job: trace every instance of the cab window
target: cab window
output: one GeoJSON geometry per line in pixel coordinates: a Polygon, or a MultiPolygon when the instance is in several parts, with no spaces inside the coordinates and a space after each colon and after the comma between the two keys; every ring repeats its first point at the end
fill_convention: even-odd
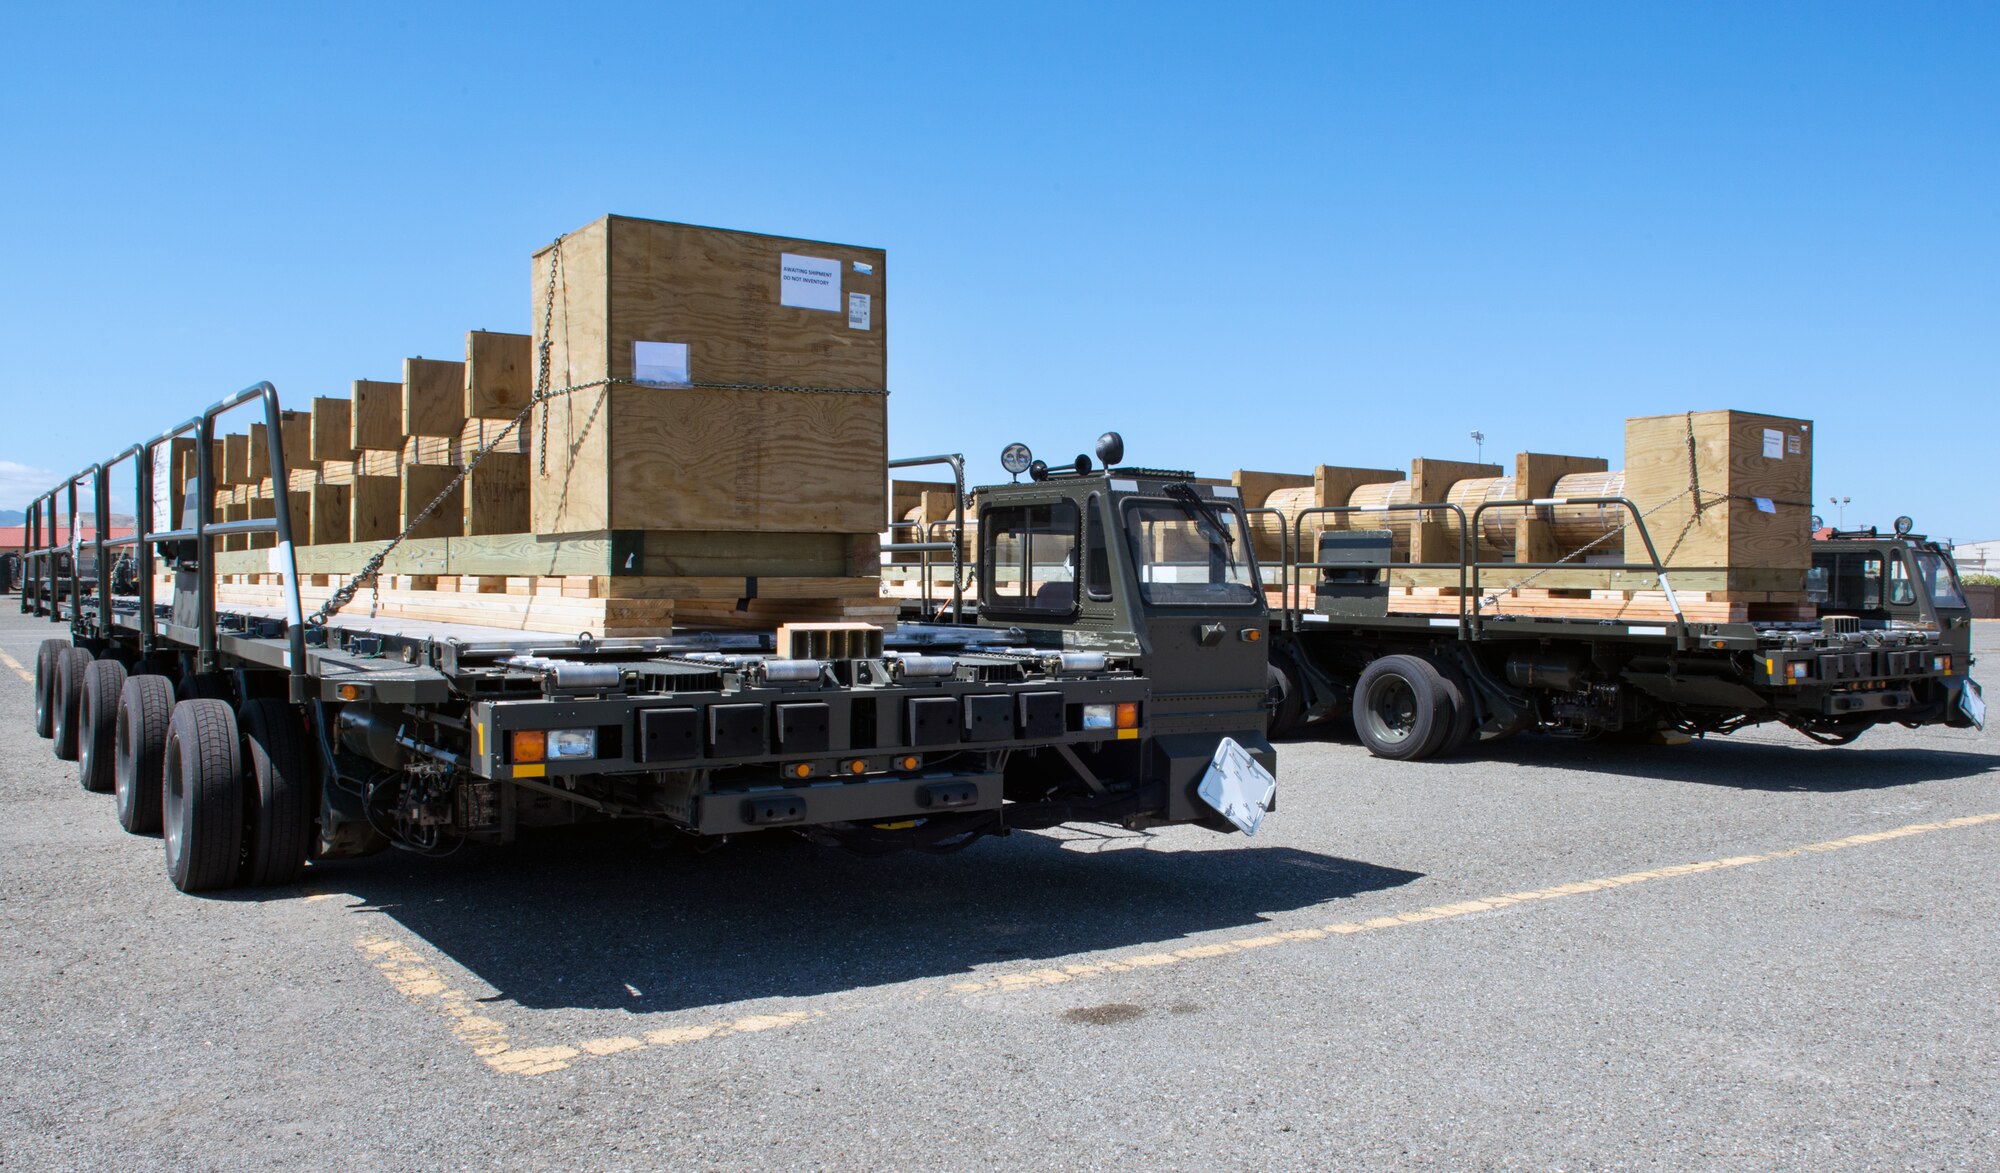
{"type": "Polygon", "coordinates": [[[1916,600],[1916,594],[1906,561],[1901,552],[1893,549],[1889,555],[1889,601],[1892,606],[1906,606],[1914,604],[1916,600]]]}
{"type": "Polygon", "coordinates": [[[994,508],[985,511],[981,522],[983,591],[990,610],[1045,615],[1070,615],[1076,611],[1076,587],[1081,514],[1074,502],[1064,502],[994,508]]]}
{"type": "Polygon", "coordinates": [[[1226,606],[1255,604],[1259,597],[1251,556],[1234,507],[1218,503],[1205,510],[1178,502],[1130,500],[1124,504],[1124,517],[1143,600],[1148,604],[1226,606]]]}
{"type": "Polygon", "coordinates": [[[1809,596],[1813,602],[1834,610],[1863,611],[1880,610],[1883,597],[1883,561],[1879,554],[1871,552],[1843,552],[1817,555],[1808,578],[1809,596]]]}
{"type": "Polygon", "coordinates": [[[1094,493],[1089,498],[1087,515],[1085,563],[1087,596],[1093,600],[1107,600],[1112,597],[1110,570],[1100,496],[1094,493]]]}
{"type": "Polygon", "coordinates": [[[1958,584],[1952,568],[1939,553],[1928,550],[1918,550],[1915,555],[1918,571],[1935,607],[1949,609],[1967,608],[1967,604],[1958,584]]]}

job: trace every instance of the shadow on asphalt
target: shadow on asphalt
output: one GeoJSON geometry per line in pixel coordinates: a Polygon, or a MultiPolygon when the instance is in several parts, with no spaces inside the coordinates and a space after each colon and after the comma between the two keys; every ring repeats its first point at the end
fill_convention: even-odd
{"type": "Polygon", "coordinates": [[[1862,746],[1830,747],[1702,740],[1685,746],[1635,746],[1601,743],[1564,743],[1523,737],[1492,746],[1486,753],[1492,760],[1748,790],[1776,792],[1829,793],[1892,788],[1926,782],[1959,779],[2000,772],[2000,755],[1911,747],[1867,748],[1862,746]]]}
{"type": "Polygon", "coordinates": [[[1260,925],[1264,917],[1416,881],[1420,874],[1288,848],[1242,845],[1218,851],[1067,850],[1039,834],[987,839],[949,858],[908,853],[873,859],[775,836],[750,836],[701,855],[677,841],[610,828],[566,832],[507,848],[472,849],[439,861],[389,855],[317,868],[309,887],[352,892],[367,912],[384,914],[491,985],[497,996],[531,1008],[624,1008],[640,1014],[763,998],[817,995],[915,979],[958,976],[981,964],[1041,959],[1169,941],[1187,934],[1260,925]]]}
{"type": "MultiPolygon", "coordinates": [[[[1680,746],[1634,745],[1607,739],[1573,739],[1529,734],[1483,743],[1475,749],[1437,761],[1437,765],[1486,762],[1619,775],[1769,792],[1831,793],[1888,788],[2000,772],[2000,754],[1910,747],[1870,748],[1864,743],[1841,747],[1818,746],[1801,738],[1795,744],[1776,744],[1711,737],[1680,746]]],[[[1311,743],[1361,745],[1349,721],[1331,721],[1303,729],[1298,735],[1276,744],[1311,743]]],[[[1424,771],[1433,764],[1385,762],[1377,763],[1383,769],[1424,771]]]]}

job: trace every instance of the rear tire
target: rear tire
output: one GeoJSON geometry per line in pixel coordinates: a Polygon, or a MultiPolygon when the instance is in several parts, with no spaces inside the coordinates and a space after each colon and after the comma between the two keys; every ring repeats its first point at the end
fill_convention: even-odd
{"type": "Polygon", "coordinates": [[[297,882],[310,852],[314,793],[311,758],[307,755],[304,733],[298,714],[288,704],[270,698],[246,701],[241,713],[244,766],[244,821],[248,847],[243,882],[252,887],[278,886],[297,882]]]}
{"type": "Polygon", "coordinates": [[[1432,671],[1444,695],[1447,708],[1447,730],[1433,753],[1437,755],[1455,754],[1477,740],[1478,733],[1469,684],[1456,666],[1435,657],[1426,657],[1422,660],[1432,671]]]}
{"type": "Polygon", "coordinates": [[[34,721],[36,734],[45,739],[53,737],[56,693],[55,684],[58,662],[62,653],[71,646],[64,640],[47,639],[39,646],[36,659],[35,686],[35,714],[34,721]]]}
{"type": "Polygon", "coordinates": [[[54,712],[53,735],[55,757],[64,761],[78,761],[83,675],[94,659],[88,650],[72,646],[63,649],[57,660],[52,701],[54,712]]]}
{"type": "Polygon", "coordinates": [[[1453,715],[1447,711],[1447,699],[1432,665],[1414,656],[1398,654],[1379,658],[1365,667],[1356,683],[1353,715],[1358,736],[1373,755],[1393,760],[1415,761],[1432,755],[1449,731],[1453,715]]]}
{"type": "Polygon", "coordinates": [[[132,834],[159,833],[162,825],[162,781],[165,745],[175,702],[172,682],[163,675],[129,676],[121,690],[114,747],[115,760],[114,791],[119,825],[132,834]]]}
{"type": "Polygon", "coordinates": [[[127,676],[123,664],[113,659],[96,659],[89,664],[82,675],[79,729],[79,781],[85,791],[104,794],[113,790],[115,779],[115,736],[120,696],[127,676]]]}
{"type": "Polygon", "coordinates": [[[222,888],[235,882],[241,869],[244,806],[238,729],[235,715],[226,702],[206,697],[179,702],[173,711],[164,752],[163,789],[164,845],[168,876],[181,892],[193,893],[222,888]]]}

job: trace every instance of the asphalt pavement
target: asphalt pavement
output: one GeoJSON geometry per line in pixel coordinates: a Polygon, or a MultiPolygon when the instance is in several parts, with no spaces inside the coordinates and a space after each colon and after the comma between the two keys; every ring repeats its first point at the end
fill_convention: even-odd
{"type": "MultiPolygon", "coordinates": [[[[31,730],[33,651],[52,626],[20,615],[0,604],[0,1166],[9,1169],[1693,1169],[1996,1168],[2000,1151],[2000,746],[1991,732],[1887,729],[1830,749],[1773,728],[1668,749],[1519,737],[1447,763],[1381,763],[1336,733],[1282,744],[1280,807],[1254,839],[1179,828],[1148,835],[1091,827],[986,840],[957,855],[870,859],[772,836],[698,853],[674,838],[621,828],[433,859],[399,853],[313,867],[299,887],[196,899],[170,887],[157,837],[132,837],[31,730]]],[[[2000,626],[1980,624],[1978,646],[2000,665],[2000,626]]]]}

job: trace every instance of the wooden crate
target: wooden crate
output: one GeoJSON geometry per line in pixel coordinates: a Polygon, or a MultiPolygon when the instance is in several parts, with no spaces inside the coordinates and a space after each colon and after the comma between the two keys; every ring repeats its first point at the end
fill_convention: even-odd
{"type": "Polygon", "coordinates": [[[551,315],[550,385],[558,388],[609,379],[674,381],[673,363],[635,364],[639,344],[684,345],[686,378],[695,384],[807,387],[862,393],[843,394],[683,385],[591,387],[552,402],[546,468],[532,482],[533,529],[547,534],[612,530],[740,531],[854,533],[879,531],[886,511],[886,357],[885,254],[880,250],[613,216],[602,219],[562,239],[555,306],[547,306],[548,278],[559,251],[545,248],[533,260],[533,321],[537,329],[551,315]],[[785,258],[817,258],[826,264],[788,264],[785,258]]]}
{"type": "MultiPolygon", "coordinates": [[[[1811,421],[1727,410],[1632,418],[1626,424],[1625,492],[1643,514],[1662,561],[1669,568],[1725,569],[1741,580],[1722,584],[1725,589],[1801,591],[1811,562],[1812,430],[1811,421]],[[1697,512],[1692,493],[1689,452],[1691,432],[1702,508],[1697,512]]],[[[1646,551],[1635,529],[1628,530],[1623,553],[1629,562],[1646,562],[1646,551]]]]}

